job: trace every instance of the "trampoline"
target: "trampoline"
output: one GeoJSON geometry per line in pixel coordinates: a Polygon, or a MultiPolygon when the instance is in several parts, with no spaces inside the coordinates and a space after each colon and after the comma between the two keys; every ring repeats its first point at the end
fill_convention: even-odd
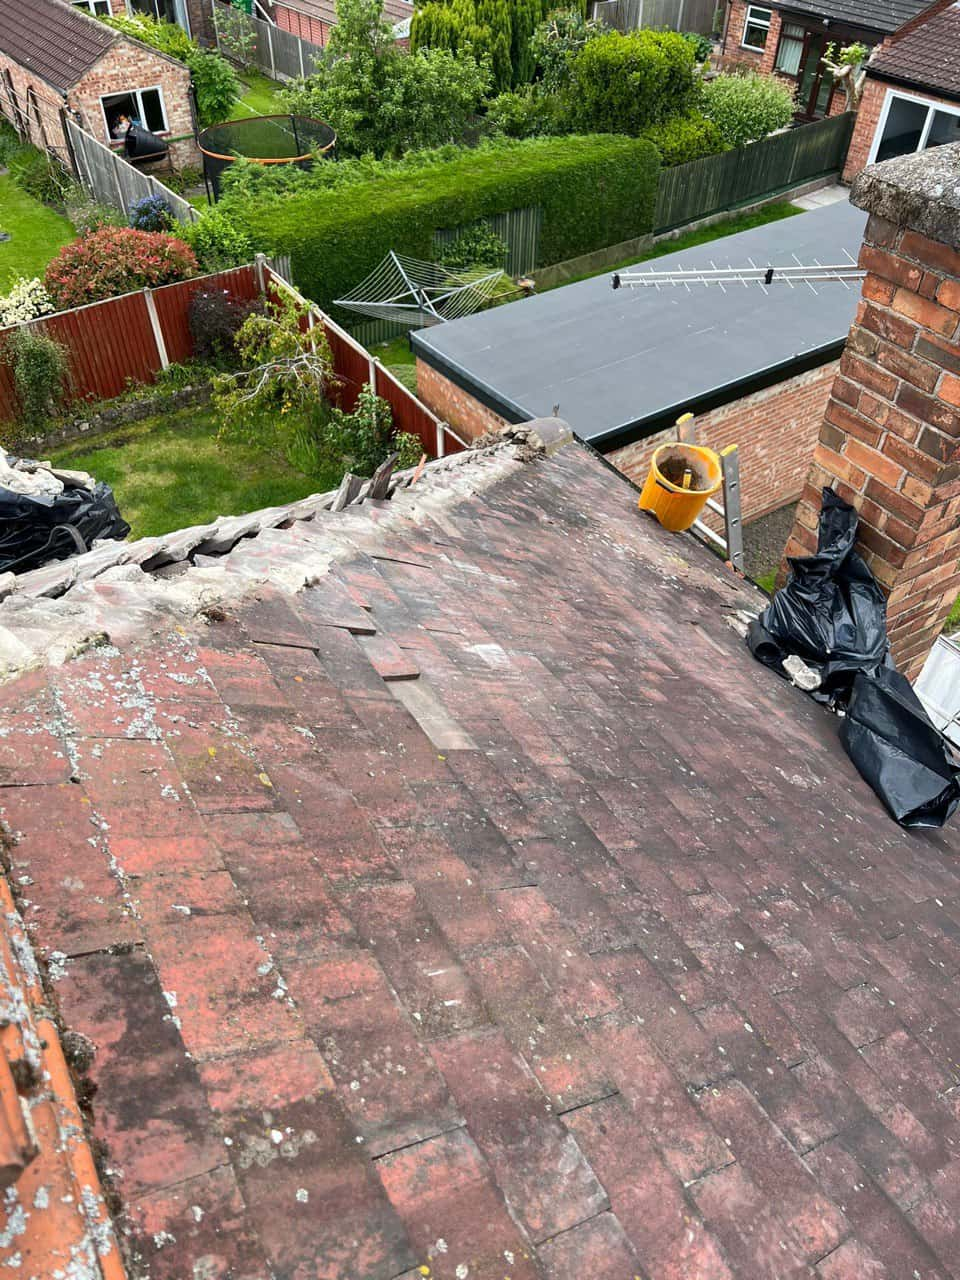
{"type": "Polygon", "coordinates": [[[199,133],[198,144],[203,157],[205,183],[216,201],[220,195],[220,179],[224,170],[238,158],[245,158],[254,163],[266,165],[291,164],[303,169],[310,168],[317,158],[329,154],[336,144],[336,132],[330,125],[318,119],[299,115],[270,115],[230,121],[208,127],[199,133]]]}

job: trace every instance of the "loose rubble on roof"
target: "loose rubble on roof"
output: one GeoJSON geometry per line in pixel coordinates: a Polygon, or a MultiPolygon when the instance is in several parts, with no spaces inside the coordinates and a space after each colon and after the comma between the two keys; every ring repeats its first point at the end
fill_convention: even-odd
{"type": "MultiPolygon", "coordinates": [[[[10,836],[6,871],[62,1028],[77,1039],[76,1078],[130,1278],[559,1280],[949,1277],[960,1254],[959,840],[955,830],[908,835],[887,818],[844,755],[829,716],[751,658],[734,627],[762,598],[691,538],[669,536],[636,510],[636,491],[580,443],[549,452],[523,437],[434,465],[391,498],[334,511],[319,501],[129,548],[131,560],[105,568],[101,549],[32,580],[0,604],[8,679],[0,688],[0,810],[10,836]]],[[[43,1196],[15,1220],[40,1237],[56,1230],[43,1196]]],[[[55,1274],[26,1264],[5,1239],[0,1259],[21,1277],[55,1274]]]]}

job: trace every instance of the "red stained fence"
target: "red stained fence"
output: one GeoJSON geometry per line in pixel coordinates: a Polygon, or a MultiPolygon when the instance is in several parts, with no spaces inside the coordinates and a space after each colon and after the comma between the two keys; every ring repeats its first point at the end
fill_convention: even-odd
{"type": "MultiPolygon", "coordinates": [[[[199,289],[221,289],[240,300],[250,301],[259,295],[258,272],[273,290],[288,292],[310,311],[314,323],[322,325],[329,341],[342,407],[349,412],[355,407],[358,392],[365,382],[372,382],[377,394],[390,403],[395,430],[417,435],[429,457],[464,449],[464,443],[408,390],[374,360],[364,348],[260,260],[257,266],[250,265],[151,290],[145,290],[55,314],[30,323],[65,346],[69,354],[72,396],[73,400],[108,400],[122,393],[130,383],[152,384],[162,367],[187,360],[194,354],[189,325],[189,301],[199,289]]],[[[17,398],[10,366],[0,361],[0,422],[18,420],[17,398]]],[[[13,328],[0,329],[0,347],[13,328]]]]}

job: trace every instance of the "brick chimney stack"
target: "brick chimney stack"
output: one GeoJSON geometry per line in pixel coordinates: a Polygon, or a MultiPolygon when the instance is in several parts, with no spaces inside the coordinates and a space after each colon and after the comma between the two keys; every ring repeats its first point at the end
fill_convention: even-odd
{"type": "Polygon", "coordinates": [[[888,627],[895,660],[909,679],[916,677],[960,590],[960,144],[952,144],[869,167],[855,180],[851,202],[870,213],[859,262],[867,271],[859,307],[831,393],[808,480],[785,554],[804,555],[815,550],[821,487],[828,485],[857,508],[861,519],[859,548],[888,594],[888,627]]]}

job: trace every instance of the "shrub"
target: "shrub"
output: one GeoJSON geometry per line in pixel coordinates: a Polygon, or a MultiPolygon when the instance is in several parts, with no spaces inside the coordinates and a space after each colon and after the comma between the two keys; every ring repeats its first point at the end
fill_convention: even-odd
{"type": "Polygon", "coordinates": [[[157,194],[140,198],[131,204],[128,211],[130,227],[149,232],[167,231],[173,227],[176,221],[171,206],[164,197],[157,194]]]}
{"type": "Polygon", "coordinates": [[[57,162],[33,147],[24,147],[9,163],[10,176],[26,192],[41,203],[56,204],[64,200],[72,184],[72,180],[68,178],[57,162]]]}
{"type": "Polygon", "coordinates": [[[540,90],[537,85],[524,87],[516,91],[507,91],[497,96],[488,104],[486,120],[492,131],[511,138],[523,138],[561,134],[566,131],[561,102],[557,95],[540,90]]]}
{"type": "Polygon", "coordinates": [[[644,129],[642,136],[657,146],[663,167],[671,167],[726,150],[727,146],[717,125],[697,111],[691,111],[684,115],[675,116],[662,123],[644,129]]]}
{"type": "Polygon", "coordinates": [[[369,384],[365,383],[358,394],[356,405],[352,413],[346,413],[338,408],[332,409],[322,432],[322,449],[354,474],[369,476],[392,451],[401,453],[396,466],[401,469],[416,464],[422,452],[422,445],[417,437],[406,434],[394,435],[391,410],[388,403],[374,394],[369,384]]]}
{"type": "MultiPolygon", "coordinates": [[[[179,235],[192,249],[204,271],[212,272],[247,263],[252,259],[254,252],[250,238],[237,223],[231,220],[224,210],[214,207],[205,211],[197,222],[186,224],[179,229],[179,235]]],[[[253,166],[262,170],[266,166],[253,166]]]]}
{"type": "Polygon", "coordinates": [[[17,329],[7,337],[0,352],[0,359],[11,367],[22,421],[28,428],[40,428],[62,404],[69,373],[67,349],[43,333],[28,327],[17,329]]]}
{"type": "Polygon", "coordinates": [[[188,322],[196,356],[201,359],[215,361],[234,355],[237,335],[248,317],[260,307],[258,302],[249,302],[235,298],[228,291],[217,289],[200,289],[191,297],[188,313],[188,322]]]}
{"type": "Polygon", "coordinates": [[[104,227],[62,248],[47,267],[45,283],[55,304],[63,308],[71,308],[139,289],[180,281],[197,273],[197,262],[192,250],[181,241],[167,234],[146,232],[128,228],[104,227]]]}
{"type": "Polygon", "coordinates": [[[0,328],[23,323],[53,312],[54,306],[46,289],[39,278],[18,277],[5,296],[0,296],[0,328]]]}
{"type": "Polygon", "coordinates": [[[231,108],[240,96],[240,86],[234,70],[226,60],[217,53],[202,49],[176,24],[158,20],[143,14],[131,14],[101,19],[110,26],[184,63],[190,70],[196,90],[198,118],[201,126],[217,123],[227,118],[231,108]]]}
{"type": "Polygon", "coordinates": [[[382,19],[382,0],[339,0],[337,25],[333,29],[327,54],[313,77],[297,82],[283,94],[285,105],[293,112],[329,120],[337,130],[339,151],[345,154],[401,155],[408,150],[462,140],[469,120],[490,88],[489,67],[464,52],[456,55],[446,49],[423,49],[411,54],[398,46],[382,19]]]}
{"type": "Polygon", "coordinates": [[[473,267],[505,268],[509,248],[505,241],[492,230],[488,222],[482,221],[462,230],[453,241],[445,245],[437,255],[436,262],[452,271],[463,271],[473,267]]]}
{"type": "Polygon", "coordinates": [[[585,131],[638,134],[647,127],[688,111],[695,103],[698,85],[693,48],[680,34],[643,29],[623,36],[614,31],[590,41],[571,59],[568,99],[578,125],[585,131]]]}
{"type": "Polygon", "coordinates": [[[99,203],[88,195],[82,188],[78,187],[68,195],[66,202],[66,214],[77,233],[81,236],[100,229],[105,226],[119,226],[126,225],[120,213],[111,206],[99,203]]]}
{"type": "Polygon", "coordinates": [[[508,210],[537,206],[543,211],[538,258],[540,264],[557,262],[649,232],[652,226],[659,162],[655,147],[646,140],[612,136],[575,137],[488,141],[473,149],[448,149],[391,163],[317,166],[301,188],[270,199],[263,187],[246,197],[236,193],[229,198],[229,214],[261,250],[291,255],[293,272],[300,288],[324,309],[357,285],[391,249],[420,259],[431,258],[434,230],[465,225],[508,210]],[[319,170],[345,170],[342,175],[314,177],[319,170]],[[333,183],[326,189],[310,181],[333,183]]]}
{"type": "Polygon", "coordinates": [[[696,64],[704,64],[709,58],[713,50],[713,42],[708,36],[695,32],[683,32],[682,36],[693,48],[696,64]]]}
{"type": "Polygon", "coordinates": [[[7,120],[0,118],[0,166],[7,167],[10,162],[25,146],[14,128],[7,120]]]}
{"type": "Polygon", "coordinates": [[[565,86],[569,76],[569,60],[590,40],[607,33],[608,29],[601,21],[586,18],[580,8],[567,8],[552,13],[545,22],[540,23],[531,38],[531,51],[538,78],[548,92],[555,92],[565,86]]]}
{"type": "Polygon", "coordinates": [[[760,139],[777,129],[783,128],[791,122],[794,112],[794,88],[780,78],[750,73],[742,75],[720,75],[703,86],[703,113],[718,126],[725,142],[731,146],[741,146],[760,139]]]}

